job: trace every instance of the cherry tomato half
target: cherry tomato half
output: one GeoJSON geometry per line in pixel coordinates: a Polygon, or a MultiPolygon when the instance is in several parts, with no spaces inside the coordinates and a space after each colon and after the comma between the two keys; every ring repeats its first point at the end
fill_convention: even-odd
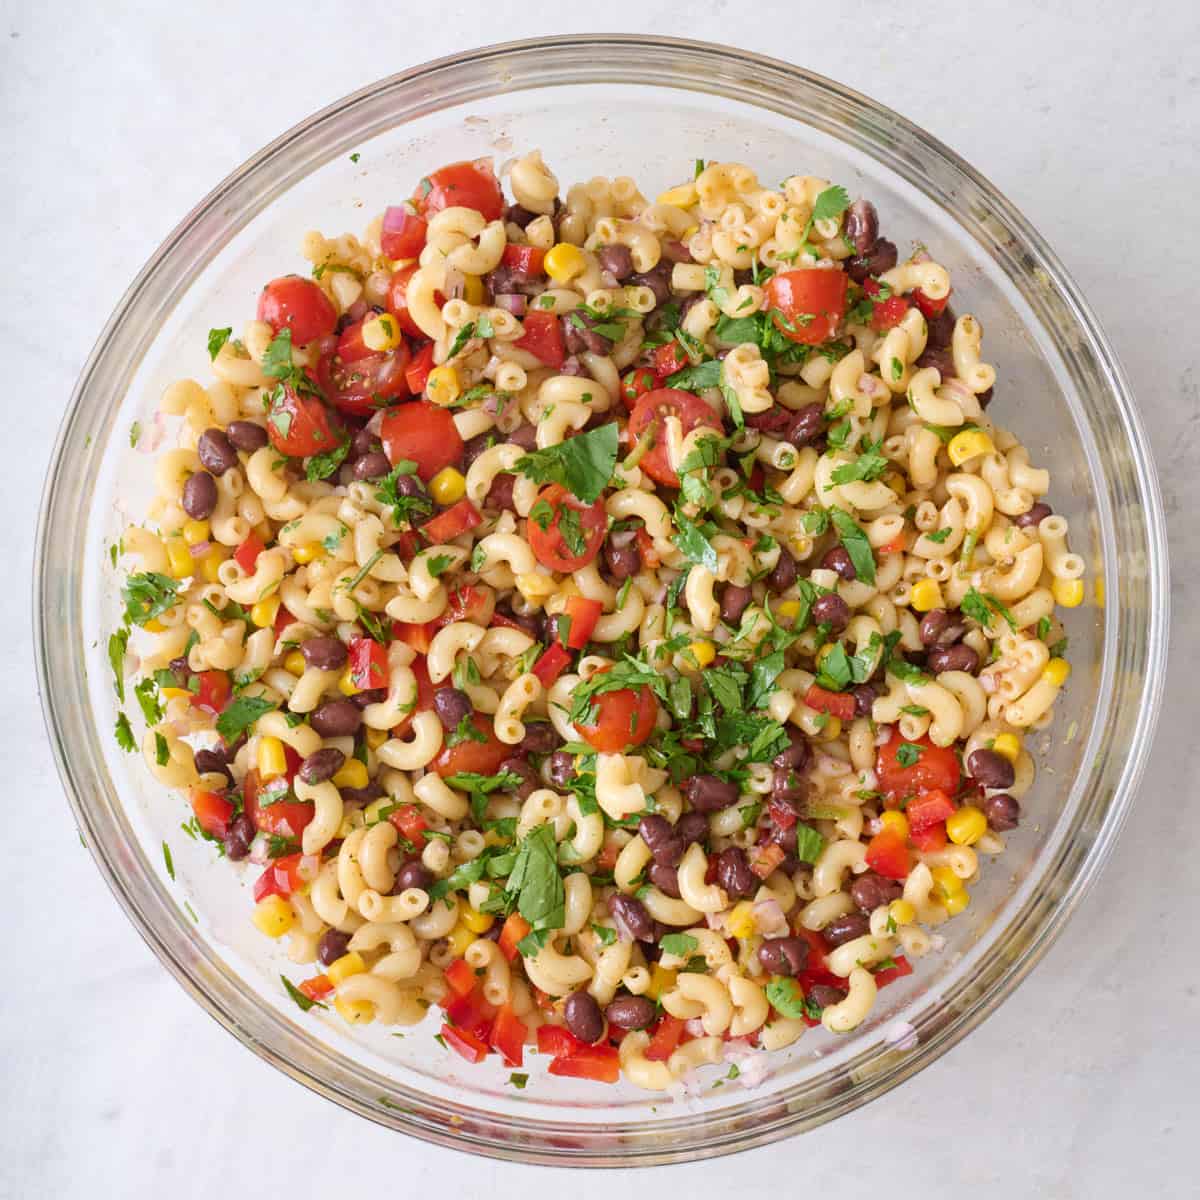
{"type": "Polygon", "coordinates": [[[409,392],[406,374],[410,359],[408,347],[403,341],[393,352],[371,352],[362,342],[360,321],[343,331],[334,353],[323,356],[318,364],[317,373],[320,386],[331,403],[341,411],[353,415],[369,415],[390,400],[407,396],[409,392]]]}
{"type": "Polygon", "coordinates": [[[291,457],[305,457],[327,451],[338,445],[339,439],[330,427],[327,409],[316,397],[298,395],[290,385],[285,385],[279,398],[274,401],[267,419],[267,430],[271,443],[281,454],[291,457]]]}
{"type": "Polygon", "coordinates": [[[647,368],[637,368],[626,373],[621,382],[621,394],[627,408],[632,410],[642,396],[654,389],[656,382],[656,377],[654,372],[647,368]]]}
{"type": "Polygon", "coordinates": [[[960,771],[957,758],[952,748],[934,746],[927,736],[912,742],[907,742],[896,728],[889,740],[879,748],[876,767],[879,789],[894,800],[937,789],[952,797],[959,787],[960,771]],[[906,745],[912,748],[904,751],[906,745]]]}
{"type": "Polygon", "coordinates": [[[576,730],[597,752],[614,753],[645,743],[654,732],[658,711],[658,702],[652,691],[644,685],[601,693],[591,699],[597,714],[595,724],[575,723],[576,730]]]}
{"type": "Polygon", "coordinates": [[[333,305],[317,284],[298,275],[288,275],[273,280],[267,284],[260,295],[257,308],[257,318],[271,325],[277,335],[283,328],[290,328],[294,345],[303,345],[332,333],[337,325],[337,313],[333,305]]]}
{"type": "MultiPolygon", "coordinates": [[[[385,308],[397,319],[402,331],[411,337],[423,339],[426,335],[414,321],[409,311],[407,299],[407,290],[409,282],[418,268],[418,264],[413,263],[396,271],[391,278],[385,300],[385,308]]],[[[445,302],[441,294],[435,292],[435,301],[439,306],[445,302]]]]}
{"type": "Polygon", "coordinates": [[[636,444],[649,428],[654,430],[654,444],[644,453],[639,462],[640,467],[657,482],[664,485],[679,488],[680,481],[670,462],[665,439],[663,420],[671,415],[680,419],[683,437],[699,426],[706,425],[720,433],[721,425],[719,417],[706,402],[689,392],[671,388],[658,388],[644,394],[638,401],[631,415],[628,428],[631,442],[636,444]]]}
{"type": "Polygon", "coordinates": [[[809,268],[784,272],[776,275],[767,283],[765,291],[768,309],[773,310],[776,325],[788,340],[807,345],[818,345],[832,338],[845,315],[848,278],[842,270],[809,268]]]}
{"type": "Polygon", "coordinates": [[[284,799],[274,803],[259,805],[259,796],[266,790],[256,769],[251,768],[246,774],[243,781],[243,797],[245,810],[258,830],[268,834],[297,838],[314,817],[315,809],[312,803],[284,799]]]}
{"type": "Polygon", "coordinates": [[[469,736],[451,746],[444,746],[432,765],[434,770],[443,777],[466,772],[490,775],[497,773],[501,764],[512,752],[511,747],[499,741],[495,734],[491,718],[479,713],[474,713],[470,720],[480,740],[469,736]]]}
{"type": "Polygon", "coordinates": [[[417,475],[426,484],[442,469],[461,460],[464,444],[450,412],[423,400],[400,404],[387,412],[382,422],[381,439],[388,458],[393,465],[402,460],[417,462],[417,475]]]}
{"type": "Polygon", "coordinates": [[[427,219],[446,208],[461,207],[478,210],[487,221],[498,220],[502,215],[504,204],[502,192],[494,172],[491,157],[486,157],[470,161],[461,161],[443,166],[421,180],[413,197],[413,203],[419,213],[427,219]]]}
{"type": "Polygon", "coordinates": [[[416,258],[426,243],[427,222],[416,214],[412,204],[386,207],[381,230],[381,250],[386,257],[393,260],[416,258]]]}
{"type": "Polygon", "coordinates": [[[603,502],[599,500],[589,505],[580,501],[559,484],[550,484],[540,490],[527,524],[527,539],[537,559],[552,570],[568,573],[581,569],[596,557],[604,540],[607,527],[607,516],[603,502]]]}

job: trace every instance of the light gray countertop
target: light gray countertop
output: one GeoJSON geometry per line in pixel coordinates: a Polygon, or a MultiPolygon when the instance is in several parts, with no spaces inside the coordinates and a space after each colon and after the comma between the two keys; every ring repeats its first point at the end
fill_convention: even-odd
{"type": "Polygon", "coordinates": [[[384,1194],[602,1196],[615,1178],[478,1161],[397,1136],[331,1106],[254,1058],[184,996],[122,916],[76,836],[35,705],[28,600],[37,501],[47,458],[74,379],[111,307],[160,240],[211,185],[288,126],[365,82],[457,48],[522,36],[593,29],[666,32],[744,45],[819,70],[895,108],[946,141],[999,186],[1047,237],[1087,294],[1125,362],[1157,457],[1172,535],[1174,639],[1164,715],[1140,797],[1111,863],[1053,950],[1001,1010],[936,1064],[877,1103],[804,1138],[714,1163],[663,1169],[636,1181],[709,1198],[743,1187],[900,1196],[1107,1198],[1194,1196],[1200,1053],[1196,913],[1200,892],[1196,719],[1200,610],[1189,589],[1200,582],[1200,353],[1197,349],[1200,165],[1200,12],[1192,2],[843,4],[610,2],[602,8],[539,3],[443,4],[419,18],[404,4],[80,4],[6,2],[0,10],[0,143],[6,168],[1,200],[5,412],[9,420],[1,541],[12,586],[0,592],[0,759],[9,782],[8,922],[0,1003],[0,1197],[333,1196],[365,1183],[384,1194]]]}

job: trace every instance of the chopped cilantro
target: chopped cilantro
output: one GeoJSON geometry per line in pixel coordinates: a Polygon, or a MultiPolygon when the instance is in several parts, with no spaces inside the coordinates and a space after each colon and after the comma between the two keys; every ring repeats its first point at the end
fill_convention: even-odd
{"type": "Polygon", "coordinates": [[[525,455],[516,462],[515,469],[537,483],[558,482],[579,500],[590,504],[597,500],[611,479],[618,452],[618,430],[616,424],[611,422],[558,444],[525,455]]]}

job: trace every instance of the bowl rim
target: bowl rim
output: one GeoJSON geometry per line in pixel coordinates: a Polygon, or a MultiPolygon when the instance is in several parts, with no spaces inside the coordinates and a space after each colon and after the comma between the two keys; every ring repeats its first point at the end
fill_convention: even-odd
{"type": "MultiPolygon", "coordinates": [[[[36,667],[42,708],[58,771],[79,827],[106,883],[154,954],[204,1010],[264,1060],[340,1106],[439,1145],[525,1163],[618,1166],[660,1164],[728,1153],[809,1129],[881,1095],[939,1057],[1007,998],[1053,943],[1108,859],[1149,755],[1165,682],[1169,595],[1165,521],[1152,454],[1124,372],[1101,327],[1074,282],[1039,233],[987,179],[941,142],[881,104],[814,72],[757,53],[695,40],[609,33],[568,35],[499,43],[432,60],[358,89],[301,121],[243,163],[196,204],[149,258],[107,320],[80,374],[59,429],[41,497],[33,574],[33,618],[36,667]],[[644,83],[687,94],[730,95],[728,81],[708,85],[672,74],[676,59],[711,68],[714,78],[732,70],[798,85],[843,108],[880,120],[979,190],[1046,271],[1109,383],[1136,474],[1136,499],[1144,513],[1146,614],[1142,630],[1144,674],[1127,757],[1115,773],[1099,826],[1072,874],[1070,892],[1041,914],[1012,962],[998,969],[972,1005],[956,1014],[939,1005],[938,1020],[913,1052],[878,1065],[876,1073],[793,1112],[782,1095],[753,1127],[731,1126],[724,1112],[697,1120],[693,1115],[656,1123],[645,1141],[614,1125],[609,1142],[579,1149],[536,1138],[547,1122],[534,1122],[491,1118],[491,1135],[431,1116],[374,1105],[293,1062],[281,1044],[297,1038],[276,1018],[278,1037],[249,1036],[244,1020],[203,987],[178,946],[139,909],[83,800],[84,783],[73,760],[52,662],[61,657],[61,593],[64,586],[77,604],[82,590],[82,565],[65,584],[46,554],[50,536],[62,520],[63,476],[86,448],[97,461],[109,441],[112,419],[94,445],[81,434],[82,403],[123,325],[132,318],[147,283],[188,252],[199,225],[215,222],[225,228],[224,240],[205,248],[209,256],[314,166],[311,160],[288,172],[281,161],[289,148],[311,138],[370,99],[453,73],[485,72],[537,59],[548,74],[557,62],[567,68],[579,52],[595,65],[585,78],[533,78],[507,88],[490,79],[486,96],[565,84],[644,83]],[[220,213],[238,195],[253,202],[232,205],[233,219],[220,213]]],[[[201,268],[194,254],[170,292],[171,312],[201,268]]],[[[328,141],[317,166],[350,144],[374,136],[378,129],[328,141]]],[[[920,183],[875,148],[855,147],[923,192],[920,183]]],[[[153,340],[149,330],[142,332],[124,370],[133,375],[153,340]]],[[[779,113],[776,105],[738,94],[738,101],[779,113]]]]}

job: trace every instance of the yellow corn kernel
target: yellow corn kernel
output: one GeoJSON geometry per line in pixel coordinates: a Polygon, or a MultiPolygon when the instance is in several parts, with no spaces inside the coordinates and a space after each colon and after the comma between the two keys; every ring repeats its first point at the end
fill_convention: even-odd
{"type": "Polygon", "coordinates": [[[165,626],[156,618],[152,618],[145,622],[143,627],[148,631],[154,633],[161,633],[165,632],[165,626]]]}
{"type": "Polygon", "coordinates": [[[1056,579],[1052,583],[1051,591],[1057,604],[1067,608],[1077,607],[1082,603],[1084,596],[1084,587],[1081,579],[1056,579]]]}
{"type": "Polygon", "coordinates": [[[827,713],[828,719],[825,725],[818,733],[819,740],[826,741],[832,741],[841,736],[842,730],[842,723],[840,718],[827,713]]]}
{"type": "Polygon", "coordinates": [[[260,777],[266,779],[287,774],[287,765],[283,745],[279,738],[272,736],[264,736],[259,739],[256,760],[260,777]]]}
{"type": "Polygon", "coordinates": [[[495,916],[481,913],[468,907],[461,912],[460,919],[474,934],[482,934],[487,932],[495,922],[495,916]]]}
{"type": "Polygon", "coordinates": [[[441,366],[433,369],[428,375],[425,389],[426,395],[432,403],[442,406],[449,406],[461,393],[461,384],[456,369],[451,366],[441,366]]]}
{"type": "Polygon", "coordinates": [[[210,534],[210,523],[206,520],[188,520],[183,526],[182,531],[185,542],[190,546],[207,541],[210,534]]]}
{"type": "Polygon", "coordinates": [[[373,1022],[375,1015],[375,1005],[369,1000],[350,1000],[334,997],[334,1008],[347,1023],[354,1024],[363,1024],[373,1022]]]}
{"type": "Polygon", "coordinates": [[[949,866],[940,866],[932,869],[931,874],[937,891],[943,900],[964,890],[962,881],[949,866]]]}
{"type": "Polygon", "coordinates": [[[799,615],[800,609],[800,602],[797,600],[785,600],[776,606],[775,612],[778,617],[784,617],[792,619],[799,615]]]}
{"type": "Polygon", "coordinates": [[[201,573],[205,581],[209,583],[219,583],[219,568],[227,556],[221,549],[213,548],[203,559],[201,565],[201,573]]]}
{"type": "Polygon", "coordinates": [[[666,992],[675,987],[677,972],[672,969],[664,968],[656,962],[651,969],[651,977],[649,986],[645,993],[649,998],[657,1001],[666,992]]]}
{"type": "Polygon", "coordinates": [[[753,912],[753,904],[749,901],[742,901],[733,907],[726,919],[726,927],[729,934],[736,938],[748,938],[755,932],[755,922],[753,912]]]}
{"type": "Polygon", "coordinates": [[[347,787],[358,789],[364,788],[368,785],[369,779],[367,768],[362,762],[354,758],[348,758],[343,765],[333,776],[332,781],[336,787],[341,788],[347,787]]]}
{"type": "Polygon", "coordinates": [[[967,846],[972,845],[983,836],[987,829],[987,819],[980,809],[965,804],[946,820],[947,835],[954,844],[967,846]]]}
{"type": "Polygon", "coordinates": [[[952,437],[946,449],[952,463],[957,466],[976,456],[993,453],[995,448],[990,436],[982,430],[968,430],[959,433],[952,437]]]}
{"type": "Polygon", "coordinates": [[[325,972],[330,981],[336,987],[352,976],[367,972],[366,963],[358,952],[350,951],[340,957],[327,967],[325,972]]]}
{"type": "Polygon", "coordinates": [[[1060,687],[1064,685],[1070,674],[1071,670],[1069,662],[1062,658],[1052,658],[1042,670],[1042,679],[1054,685],[1060,687]]]}
{"type": "Polygon", "coordinates": [[[685,208],[695,205],[698,201],[698,193],[694,183],[690,182],[669,189],[660,194],[657,198],[657,203],[685,208]]]}
{"type": "Polygon", "coordinates": [[[909,823],[907,818],[902,812],[889,810],[882,813],[879,818],[881,826],[885,829],[907,838],[909,833],[909,823]]]}
{"type": "Polygon", "coordinates": [[[362,341],[367,348],[376,352],[386,352],[396,348],[402,340],[398,321],[389,313],[381,313],[363,323],[361,331],[362,341]]]}
{"type": "Polygon", "coordinates": [[[196,564],[187,545],[182,538],[174,537],[165,541],[170,572],[178,580],[195,574],[196,564]]]}
{"type": "Polygon", "coordinates": [[[253,924],[268,937],[279,938],[285,934],[292,928],[295,918],[291,904],[277,893],[266,897],[257,904],[252,915],[253,924]]]}
{"type": "Polygon", "coordinates": [[[889,917],[897,927],[914,923],[917,915],[914,905],[908,901],[901,898],[892,902],[889,906],[889,917]]]}
{"type": "Polygon", "coordinates": [[[689,644],[689,650],[701,668],[708,666],[715,659],[716,651],[712,642],[705,640],[697,640],[689,644]]]}
{"type": "Polygon", "coordinates": [[[478,935],[471,930],[461,919],[459,921],[447,936],[447,944],[455,957],[461,957],[469,946],[477,939],[478,935]]]}
{"type": "Polygon", "coordinates": [[[338,689],[344,696],[352,696],[359,693],[362,690],[354,683],[349,666],[344,671],[338,682],[338,689]]]}
{"type": "Polygon", "coordinates": [[[508,844],[507,842],[495,829],[487,831],[484,835],[484,840],[485,846],[495,846],[508,844]]]}
{"type": "Polygon", "coordinates": [[[685,229],[681,235],[681,240],[685,240],[689,239],[699,231],[699,225],[691,225],[685,229]]]}
{"type": "Polygon", "coordinates": [[[319,542],[311,542],[292,547],[293,560],[299,564],[307,564],[325,556],[324,548],[319,542]]]}
{"type": "Polygon", "coordinates": [[[376,729],[368,729],[365,734],[365,739],[369,748],[373,750],[378,750],[389,738],[390,734],[388,730],[376,729]]]}
{"type": "Polygon", "coordinates": [[[485,303],[486,295],[482,279],[478,276],[472,275],[465,275],[463,297],[466,302],[479,307],[485,303]]]}
{"type": "Polygon", "coordinates": [[[465,478],[459,471],[452,467],[445,467],[430,480],[429,489],[434,500],[439,504],[444,506],[451,505],[464,497],[465,493],[465,478]]]}
{"type": "Polygon", "coordinates": [[[525,599],[531,602],[543,601],[556,592],[559,588],[553,577],[539,572],[531,572],[516,576],[517,589],[525,599]]]}
{"type": "Polygon", "coordinates": [[[1010,733],[999,734],[993,741],[991,749],[1012,763],[1016,763],[1022,748],[1021,740],[1017,735],[1010,733]]]}
{"type": "Polygon", "coordinates": [[[970,893],[963,888],[943,899],[943,905],[950,916],[958,915],[970,905],[970,893]]]}
{"type": "Polygon", "coordinates": [[[580,248],[568,243],[558,243],[545,255],[544,268],[547,275],[557,283],[564,284],[583,272],[587,266],[587,260],[580,248]]]}
{"type": "Polygon", "coordinates": [[[162,698],[169,701],[180,698],[189,698],[193,694],[182,688],[168,687],[160,688],[160,694],[162,698]]]}
{"type": "Polygon", "coordinates": [[[266,628],[272,626],[277,616],[280,605],[280,598],[275,594],[255,603],[250,612],[251,620],[258,628],[266,628]]]}
{"type": "Polygon", "coordinates": [[[284,669],[297,678],[303,675],[307,665],[301,651],[297,649],[289,652],[284,659],[284,669]]]}
{"type": "Polygon", "coordinates": [[[932,579],[922,579],[912,587],[910,595],[910,604],[915,611],[924,613],[936,608],[944,607],[944,601],[938,583],[932,579]]]}

